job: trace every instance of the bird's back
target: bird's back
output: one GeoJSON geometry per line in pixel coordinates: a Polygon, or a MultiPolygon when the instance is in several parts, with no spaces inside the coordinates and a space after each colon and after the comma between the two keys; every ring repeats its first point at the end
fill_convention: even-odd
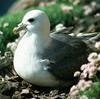
{"type": "Polygon", "coordinates": [[[59,79],[64,81],[68,81],[73,80],[73,76],[74,72],[80,69],[80,67],[82,64],[87,62],[87,58],[88,52],[89,49],[85,43],[78,38],[70,36],[66,34],[52,34],[50,35],[52,40],[50,44],[45,49],[43,54],[43,58],[45,59],[49,59],[51,62],[52,63],[48,64],[49,68],[48,67],[49,72],[50,72],[54,75],[59,79]]]}

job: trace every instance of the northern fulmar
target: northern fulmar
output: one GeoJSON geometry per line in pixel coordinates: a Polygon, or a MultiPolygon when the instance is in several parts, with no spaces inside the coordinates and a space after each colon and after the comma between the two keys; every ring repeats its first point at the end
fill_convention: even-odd
{"type": "Polygon", "coordinates": [[[16,49],[14,56],[14,67],[17,74],[25,80],[33,84],[40,86],[50,86],[48,87],[58,86],[62,84],[66,84],[69,82],[74,81],[75,78],[73,76],[74,72],[78,70],[79,70],[81,65],[86,62],[89,48],[85,42],[79,38],[71,36],[65,33],[50,33],[50,23],[48,17],[45,13],[45,12],[38,10],[34,10],[27,12],[23,18],[22,21],[15,30],[16,31],[18,32],[22,30],[26,30],[26,31],[23,36],[20,40],[16,49]]]}

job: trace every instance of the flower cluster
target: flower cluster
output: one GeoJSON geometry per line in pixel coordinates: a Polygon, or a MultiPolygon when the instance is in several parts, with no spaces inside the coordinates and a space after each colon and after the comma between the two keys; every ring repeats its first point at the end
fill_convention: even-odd
{"type": "Polygon", "coordinates": [[[98,54],[95,52],[94,52],[90,54],[88,58],[89,63],[85,64],[82,65],[80,69],[81,69],[82,73],[81,72],[80,77],[81,79],[88,78],[93,78],[96,74],[97,72],[100,68],[100,54],[98,54]]]}
{"type": "MultiPolygon", "coordinates": [[[[83,64],[80,68],[80,71],[77,71],[74,73],[74,77],[79,77],[80,78],[79,82],[75,85],[72,86],[70,90],[68,99],[77,99],[77,97],[79,96],[81,97],[78,98],[78,99],[88,99],[88,97],[86,96],[82,97],[84,96],[81,96],[80,95],[80,92],[82,92],[88,89],[93,85],[93,81],[91,79],[96,76],[96,74],[99,70],[100,72],[100,53],[98,54],[97,52],[94,52],[90,53],[90,54],[87,59],[88,59],[88,63],[87,64],[83,64]],[[90,80],[85,80],[88,78],[90,80]]],[[[95,44],[95,48],[97,48],[97,50],[100,49],[100,42],[98,42],[95,44]]]]}
{"type": "MultiPolygon", "coordinates": [[[[92,80],[85,81],[87,80],[84,79],[83,79],[79,80],[80,81],[76,84],[78,85],[73,85],[70,90],[69,95],[70,98],[69,99],[77,99],[78,95],[79,97],[80,92],[84,91],[88,89],[92,86],[93,83],[92,80]],[[75,97],[76,97],[77,98],[75,98],[75,97]]],[[[78,98],[81,99],[81,98],[82,97],[78,98]]],[[[88,98],[83,98],[86,99],[88,98]]]]}

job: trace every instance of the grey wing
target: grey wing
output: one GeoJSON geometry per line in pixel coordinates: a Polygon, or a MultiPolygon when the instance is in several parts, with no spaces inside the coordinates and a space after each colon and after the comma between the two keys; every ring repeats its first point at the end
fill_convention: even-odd
{"type": "Polygon", "coordinates": [[[45,59],[49,59],[49,60],[54,62],[53,64],[51,61],[51,63],[47,65],[49,66],[48,71],[50,72],[54,75],[57,76],[55,77],[64,81],[73,80],[73,75],[75,71],[80,69],[79,67],[84,63],[86,62],[87,54],[87,47],[85,43],[79,39],[74,37],[69,36],[65,34],[53,34],[51,35],[50,35],[52,39],[51,45],[50,43],[49,45],[45,50],[43,58],[45,59]]]}

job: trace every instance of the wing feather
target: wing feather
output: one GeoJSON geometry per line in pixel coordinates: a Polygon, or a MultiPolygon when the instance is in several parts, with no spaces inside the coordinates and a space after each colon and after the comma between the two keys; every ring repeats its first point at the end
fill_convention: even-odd
{"type": "Polygon", "coordinates": [[[78,38],[70,36],[66,34],[62,34],[58,33],[60,34],[51,34],[50,36],[52,40],[45,49],[44,53],[43,54],[43,58],[45,59],[49,59],[50,61],[54,61],[54,63],[48,64],[49,68],[48,67],[49,72],[50,72],[54,75],[59,79],[60,79],[64,81],[73,80],[73,75],[76,70],[79,70],[79,68],[82,64],[86,62],[87,55],[88,51],[87,53],[87,47],[85,43],[78,38]]]}

